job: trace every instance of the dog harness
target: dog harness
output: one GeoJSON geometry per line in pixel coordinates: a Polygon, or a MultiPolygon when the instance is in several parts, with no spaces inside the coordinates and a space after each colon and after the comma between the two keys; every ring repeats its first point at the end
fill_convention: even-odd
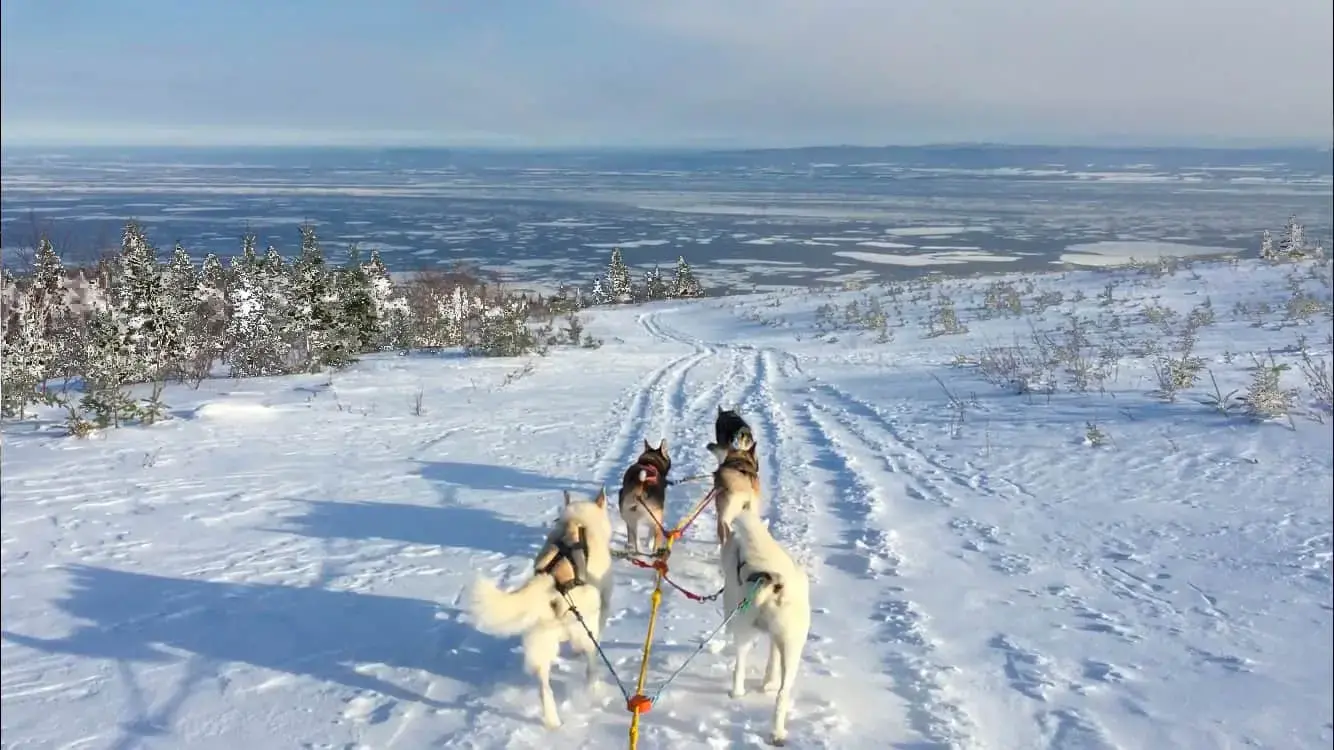
{"type": "Polygon", "coordinates": [[[730,458],[723,461],[718,470],[727,469],[732,469],[748,476],[757,477],[758,473],[754,465],[750,461],[730,458]]]}
{"type": "Polygon", "coordinates": [[[572,579],[563,583],[556,579],[556,586],[558,593],[564,594],[576,587],[586,584],[588,547],[583,528],[580,526],[576,543],[571,545],[562,538],[555,541],[556,553],[546,566],[537,570],[537,574],[554,575],[556,569],[562,561],[568,561],[573,571],[572,579]]]}
{"type": "Polygon", "coordinates": [[[763,581],[767,582],[772,581],[772,577],[769,573],[761,571],[752,572],[749,576],[742,578],[742,568],[746,565],[744,561],[738,558],[736,569],[736,574],[738,582],[744,584],[753,584],[757,582],[763,581]]]}

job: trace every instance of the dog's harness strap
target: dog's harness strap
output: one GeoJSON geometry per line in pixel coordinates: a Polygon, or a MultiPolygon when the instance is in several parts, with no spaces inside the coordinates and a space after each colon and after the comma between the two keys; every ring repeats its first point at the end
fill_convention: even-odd
{"type": "Polygon", "coordinates": [[[769,573],[762,571],[753,572],[748,576],[742,577],[742,570],[746,562],[738,558],[736,569],[736,574],[738,583],[755,585],[757,589],[763,585],[772,582],[773,578],[769,573]]]}
{"type": "Polygon", "coordinates": [[[723,461],[718,470],[725,469],[730,469],[738,472],[750,477],[758,477],[758,472],[752,462],[748,461],[729,458],[723,461]]]}
{"type": "Polygon", "coordinates": [[[564,600],[569,608],[592,642],[600,658],[608,669],[625,699],[629,702],[633,699],[626,686],[602,648],[597,638],[593,637],[591,629],[569,596],[567,592],[561,592],[564,600]]]}
{"type": "Polygon", "coordinates": [[[564,538],[555,540],[556,554],[546,566],[535,572],[539,574],[552,575],[562,561],[568,561],[573,571],[573,578],[566,583],[556,582],[557,591],[563,595],[572,589],[586,583],[588,544],[582,526],[579,530],[576,544],[571,545],[564,538]]]}
{"type": "Polygon", "coordinates": [[[724,592],[721,588],[714,593],[705,595],[696,593],[686,589],[667,575],[665,562],[660,559],[656,559],[651,562],[633,557],[627,557],[629,561],[636,566],[644,569],[657,570],[661,568],[663,572],[663,580],[689,599],[694,601],[705,602],[716,600],[724,592]]]}
{"type": "MultiPolygon", "coordinates": [[[[662,583],[667,580],[667,562],[674,544],[698,517],[716,494],[716,488],[705,495],[689,515],[670,530],[665,530],[666,546],[652,563],[647,566],[654,569],[656,574],[648,621],[641,657],[641,662],[634,693],[626,702],[626,708],[631,714],[629,733],[629,743],[631,750],[636,750],[639,736],[640,715],[648,712],[665,685],[661,686],[653,698],[649,698],[644,692],[649,662],[662,596],[662,583]]],[[[654,518],[659,526],[663,526],[661,519],[654,518]]],[[[675,672],[668,682],[675,678],[675,672]]]]}
{"type": "MultiPolygon", "coordinates": [[[[698,643],[696,648],[669,676],[658,688],[649,702],[653,703],[657,701],[667,686],[671,684],[690,662],[702,652],[708,645],[728,624],[735,616],[749,607],[753,598],[763,584],[758,581],[753,581],[746,594],[738,604],[711,633],[698,643]]],[[[767,578],[767,574],[756,574],[767,578]]]]}
{"type": "Polygon", "coordinates": [[[672,486],[682,484],[709,478],[713,476],[710,472],[709,474],[700,474],[694,475],[680,479],[672,480],[668,480],[667,485],[672,486]]]}

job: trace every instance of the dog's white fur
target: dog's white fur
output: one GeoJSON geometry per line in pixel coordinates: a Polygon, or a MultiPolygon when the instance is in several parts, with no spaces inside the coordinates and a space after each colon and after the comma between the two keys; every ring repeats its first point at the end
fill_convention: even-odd
{"type": "Polygon", "coordinates": [[[737,514],[721,554],[720,563],[725,582],[723,596],[725,612],[732,612],[753,585],[745,580],[755,573],[766,573],[770,580],[758,588],[749,607],[737,613],[728,624],[735,653],[731,695],[737,699],[745,694],[746,660],[756,636],[763,634],[769,637],[769,656],[763,683],[764,692],[777,692],[770,741],[776,745],[784,744],[787,737],[786,723],[791,697],[810,627],[811,618],[809,577],[773,537],[759,516],[752,507],[737,514]]]}
{"type": "Polygon", "coordinates": [[[554,534],[572,520],[583,528],[588,549],[586,558],[587,584],[572,588],[567,594],[592,632],[592,640],[557,589],[554,576],[539,573],[517,590],[504,592],[490,579],[480,577],[472,587],[469,614],[478,630],[497,636],[521,635],[526,669],[538,678],[543,723],[551,729],[561,725],[550,683],[551,666],[559,655],[561,645],[566,642],[587,658],[587,677],[590,690],[598,690],[598,659],[594,640],[604,631],[609,611],[613,582],[611,549],[611,525],[607,511],[605,490],[594,500],[574,499],[567,490],[561,515],[553,527],[554,534]]]}

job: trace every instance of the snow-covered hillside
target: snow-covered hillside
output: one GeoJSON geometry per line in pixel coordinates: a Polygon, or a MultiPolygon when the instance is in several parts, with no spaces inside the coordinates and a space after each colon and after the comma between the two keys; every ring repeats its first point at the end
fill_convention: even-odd
{"type": "MultiPolygon", "coordinates": [[[[459,612],[467,587],[478,573],[521,582],[566,489],[611,492],[645,440],[668,439],[678,478],[712,468],[706,450],[717,406],[738,407],[756,430],[771,529],[812,571],[814,622],[789,722],[792,748],[1322,748],[1334,741],[1334,585],[1330,567],[1334,475],[1327,382],[1315,391],[1302,369],[1331,362],[1329,263],[1252,263],[984,278],[825,293],[803,291],[590,311],[587,330],[606,344],[523,361],[428,354],[370,356],[339,374],[213,381],[167,389],[172,420],[73,439],[41,421],[6,425],[3,465],[3,747],[8,748],[473,748],[623,748],[629,716],[614,688],[595,698],[582,691],[582,663],[566,663],[555,681],[565,727],[545,731],[516,641],[478,634],[459,612]],[[1264,378],[1271,351],[1279,382],[1250,405],[1291,415],[1260,421],[1227,394],[1264,378]],[[1160,395],[1156,371],[1180,388],[1174,401],[1160,395]],[[1199,356],[1196,384],[1180,382],[1199,356]]],[[[758,692],[730,700],[728,651],[713,649],[693,661],[644,719],[642,749],[762,747],[773,699],[758,692]]],[[[649,612],[650,572],[621,563],[605,647],[623,678],[633,678],[649,612]]],[[[649,673],[652,690],[721,619],[720,608],[667,592],[649,673]]],[[[711,593],[721,582],[710,515],[676,547],[671,570],[684,587],[711,593]]],[[[708,487],[694,482],[671,490],[668,514],[681,515],[708,487]]]]}

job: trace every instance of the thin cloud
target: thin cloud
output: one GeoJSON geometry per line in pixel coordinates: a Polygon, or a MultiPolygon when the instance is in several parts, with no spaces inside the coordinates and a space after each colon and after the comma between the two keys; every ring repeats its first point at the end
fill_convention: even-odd
{"type": "MultiPolygon", "coordinates": [[[[1329,141],[1334,123],[1334,6],[1327,0],[1119,0],[1110,4],[1059,0],[580,0],[514,9],[502,3],[429,3],[387,0],[376,14],[360,6],[324,5],[307,29],[280,31],[248,0],[229,5],[201,0],[197,11],[148,17],[147,36],[171,40],[163,45],[138,43],[79,27],[80,14],[31,20],[4,7],[3,134],[7,142],[44,133],[113,141],[140,130],[174,142],[292,137],[306,131],[345,141],[410,140],[506,145],[901,143],[955,140],[1095,141],[1112,137],[1143,142],[1235,138],[1329,141]]],[[[263,11],[301,17],[296,6],[263,11]]]]}

